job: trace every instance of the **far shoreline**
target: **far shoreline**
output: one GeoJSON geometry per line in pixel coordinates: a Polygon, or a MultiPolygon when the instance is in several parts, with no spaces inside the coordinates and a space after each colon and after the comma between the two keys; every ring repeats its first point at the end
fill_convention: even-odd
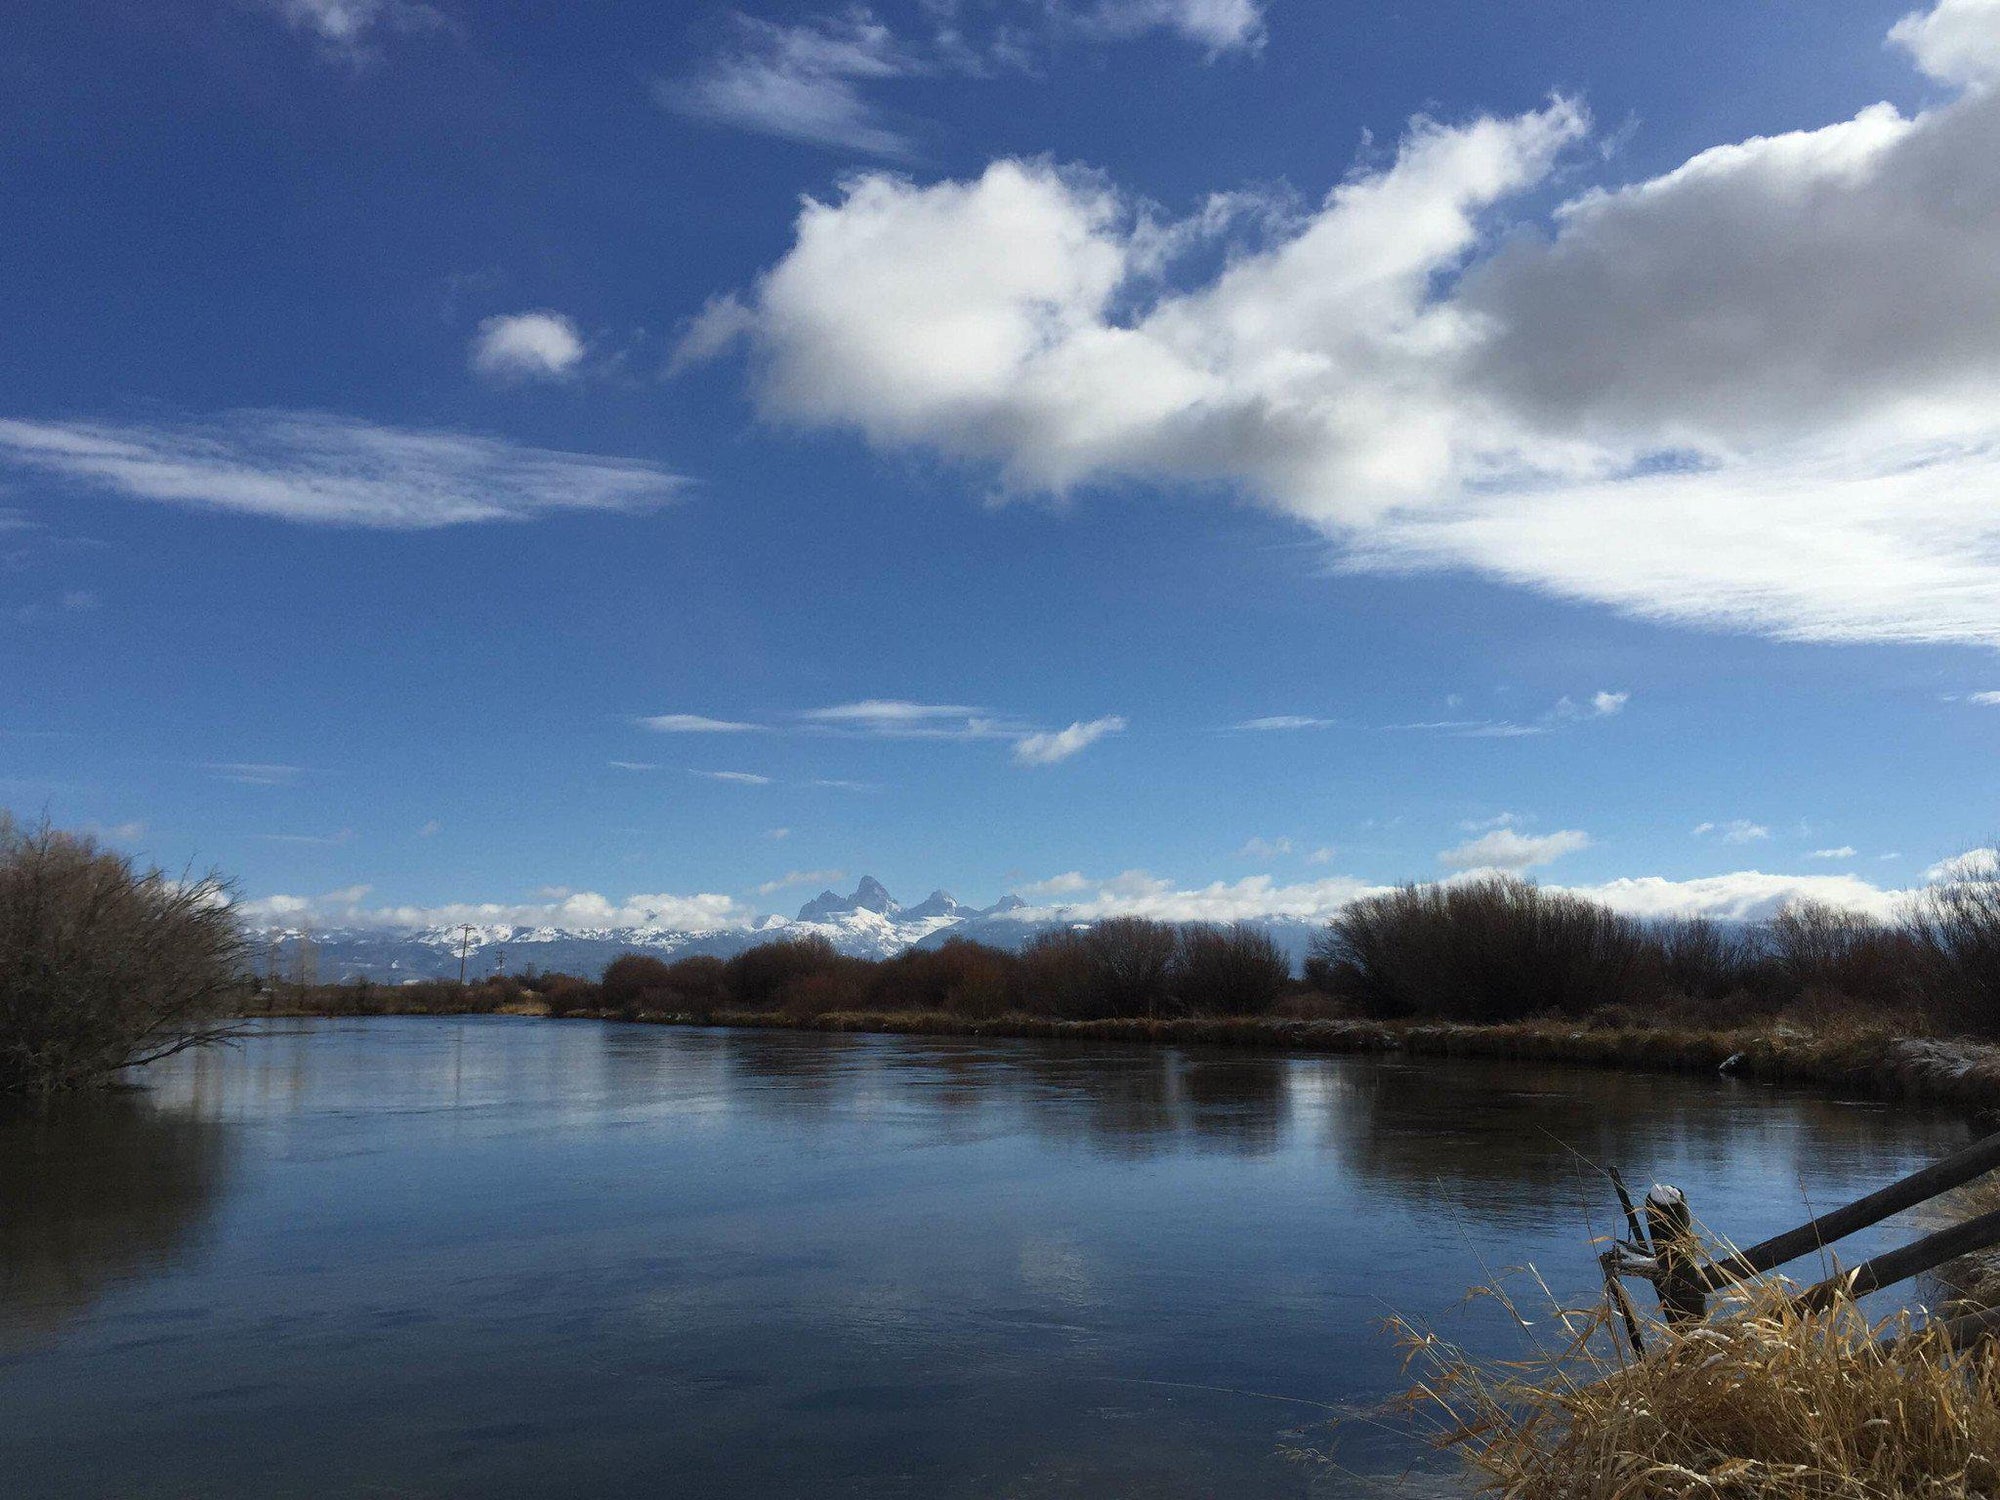
{"type": "Polygon", "coordinates": [[[1875,1101],[1950,1105],[1971,1110],[2000,1110],[2000,1047],[1968,1039],[1906,1036],[1885,1028],[1838,1025],[1820,1031],[1786,1024],[1717,1029],[1676,1026],[1596,1025],[1562,1018],[1487,1024],[1267,1017],[1187,1017],[1068,1020],[1017,1013],[977,1019],[938,1011],[834,1011],[812,1015],[722,1009],[711,1013],[575,1010],[557,1017],[538,1004],[397,1007],[394,992],[376,992],[380,1003],[365,1009],[291,1003],[246,1013],[245,1018],[502,1015],[551,1020],[586,1020],[642,1025],[706,1026],[829,1034],[960,1037],[1241,1048],[1282,1053],[1508,1060],[1649,1073],[1716,1074],[1751,1082],[1798,1085],[1850,1092],[1875,1101]]]}

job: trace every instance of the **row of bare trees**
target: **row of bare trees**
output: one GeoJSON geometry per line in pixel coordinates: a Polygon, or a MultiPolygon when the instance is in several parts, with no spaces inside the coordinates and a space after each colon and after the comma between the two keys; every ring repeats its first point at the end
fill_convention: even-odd
{"type": "Polygon", "coordinates": [[[2000,1034],[2000,878],[1978,867],[1922,889],[1894,923],[1816,901],[1794,901],[1767,923],[1735,923],[1700,918],[1642,921],[1579,896],[1508,877],[1404,888],[1351,904],[1314,942],[1304,968],[1310,986],[1366,1015],[1494,1022],[1545,1014],[1584,1016],[1619,1008],[1662,1008],[1710,1022],[1800,1010],[1868,1016],[1975,1034],[2000,1034]]]}

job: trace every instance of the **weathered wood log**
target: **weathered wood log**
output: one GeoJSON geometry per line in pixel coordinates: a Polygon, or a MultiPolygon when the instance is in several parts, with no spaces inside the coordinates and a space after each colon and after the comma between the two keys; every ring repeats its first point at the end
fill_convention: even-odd
{"type": "Polygon", "coordinates": [[[1663,1315],[1671,1325],[1700,1319],[1706,1315],[1706,1287],[1699,1262],[1700,1249],[1685,1196],[1678,1188],[1657,1184],[1648,1192],[1645,1202],[1646,1223],[1656,1265],[1654,1283],[1663,1315]]]}
{"type": "Polygon", "coordinates": [[[1935,1268],[1966,1253],[2000,1243],[2000,1209],[1926,1236],[1896,1250],[1890,1251],[1810,1287],[1796,1298],[1793,1304],[1803,1310],[1822,1309],[1842,1294],[1857,1298],[1935,1268]]]}
{"type": "Polygon", "coordinates": [[[1943,1160],[1813,1221],[1705,1266],[1700,1274],[1705,1289],[1711,1291],[1750,1277],[1817,1250],[2000,1166],[2000,1133],[1986,1137],[1943,1160]]]}

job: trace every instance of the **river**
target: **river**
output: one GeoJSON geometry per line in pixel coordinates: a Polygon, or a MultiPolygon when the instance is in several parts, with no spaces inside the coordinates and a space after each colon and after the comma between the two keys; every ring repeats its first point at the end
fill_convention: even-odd
{"type": "Polygon", "coordinates": [[[1489,1064],[939,1038],[859,1037],[480,1017],[265,1023],[230,1048],[180,1056],[146,1071],[141,1089],[0,1119],[0,1475],[18,1496],[469,1497],[1223,1497],[1227,1500],[1383,1493],[1375,1481],[1419,1466],[1407,1493],[1439,1493],[1423,1448],[1380,1404],[1401,1386],[1382,1318],[1400,1311],[1485,1350],[1519,1347],[1492,1303],[1461,1305],[1468,1284],[1530,1261],[1561,1291],[1587,1296],[1597,1277],[1589,1235],[1612,1228],[1613,1200],[1589,1161],[1684,1185],[1700,1217],[1746,1244],[1965,1142],[1958,1118],[1731,1081],[1489,1064]]]}

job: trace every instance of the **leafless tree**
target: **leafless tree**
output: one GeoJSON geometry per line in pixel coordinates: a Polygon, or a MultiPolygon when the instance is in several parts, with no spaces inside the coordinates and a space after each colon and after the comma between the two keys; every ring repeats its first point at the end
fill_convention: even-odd
{"type": "Polygon", "coordinates": [[[42,1094],[105,1082],[122,1068],[149,1063],[229,1034],[225,1019],[243,991],[248,955],[225,882],[215,875],[173,878],[156,869],[143,870],[84,835],[22,825],[0,812],[0,1094],[42,1094]]]}

